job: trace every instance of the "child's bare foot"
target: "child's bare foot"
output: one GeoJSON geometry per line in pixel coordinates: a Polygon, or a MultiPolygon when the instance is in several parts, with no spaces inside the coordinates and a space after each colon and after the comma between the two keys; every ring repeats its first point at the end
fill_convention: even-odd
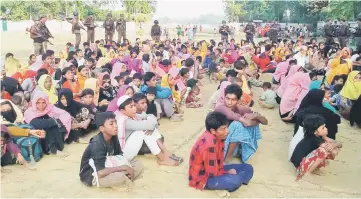
{"type": "Polygon", "coordinates": [[[325,176],[325,172],[319,168],[316,168],[312,173],[312,174],[320,176],[325,176]]]}
{"type": "Polygon", "coordinates": [[[12,170],[5,168],[1,167],[1,173],[11,173],[12,171],[12,170]]]}
{"type": "Polygon", "coordinates": [[[65,152],[57,150],[58,151],[54,154],[53,155],[57,157],[64,158],[68,156],[69,154],[65,152]]]}
{"type": "Polygon", "coordinates": [[[179,166],[180,164],[180,162],[174,160],[169,157],[170,158],[168,158],[165,160],[159,160],[159,158],[157,162],[159,165],[172,166],[179,166]]]}
{"type": "Polygon", "coordinates": [[[215,190],[215,191],[218,195],[218,196],[222,198],[226,198],[230,197],[230,193],[226,190],[215,190]]]}

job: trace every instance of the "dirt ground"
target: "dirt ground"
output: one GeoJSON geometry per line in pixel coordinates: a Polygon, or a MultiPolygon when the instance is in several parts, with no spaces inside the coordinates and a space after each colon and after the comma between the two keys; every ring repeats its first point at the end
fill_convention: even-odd
{"type": "MultiPolygon", "coordinates": [[[[64,150],[71,155],[63,159],[55,157],[46,156],[36,164],[37,171],[24,170],[22,166],[17,165],[7,167],[12,173],[1,174],[1,197],[57,198],[94,197],[100,198],[117,197],[190,197],[194,198],[217,197],[216,193],[212,191],[201,191],[188,187],[188,161],[190,151],[196,139],[204,132],[204,120],[207,113],[207,107],[196,109],[185,109],[184,121],[180,123],[171,123],[165,119],[161,120],[160,130],[165,137],[165,144],[169,150],[184,158],[185,162],[180,167],[166,167],[157,165],[155,157],[151,156],[138,156],[137,159],[141,160],[144,166],[144,173],[142,178],[134,182],[132,191],[128,193],[116,191],[111,189],[91,188],[82,184],[79,179],[80,160],[86,145],[78,144],[67,145],[64,150]]],[[[288,148],[293,132],[293,125],[287,125],[280,120],[278,110],[263,110],[255,103],[254,110],[264,115],[269,120],[269,125],[261,127],[262,138],[259,142],[259,149],[248,163],[253,165],[255,173],[249,185],[243,186],[230,196],[235,197],[316,197],[320,198],[329,197],[339,198],[350,197],[361,198],[361,160],[360,156],[361,130],[350,127],[348,121],[343,121],[339,126],[339,131],[337,135],[337,140],[343,142],[343,148],[336,160],[330,162],[329,166],[322,171],[324,175],[311,177],[295,183],[296,172],[293,166],[287,159],[288,148]]],[[[26,33],[1,33],[1,58],[8,52],[14,53],[16,57],[26,59],[32,52],[32,43],[26,33]]],[[[48,48],[57,51],[64,49],[66,42],[75,40],[71,34],[55,33],[54,45],[48,48]]],[[[216,84],[209,84],[208,80],[203,80],[204,86],[201,90],[205,104],[216,88],[216,84]]],[[[256,100],[262,93],[261,88],[252,88],[255,95],[252,99],[256,100]]],[[[212,36],[202,36],[202,39],[209,40],[212,36]]],[[[270,80],[270,76],[263,76],[262,79],[270,80]]],[[[86,137],[90,138],[96,134],[94,133],[86,137]]],[[[97,34],[104,35],[99,30],[97,34]]],[[[130,37],[132,41],[136,37],[130,37]]]]}

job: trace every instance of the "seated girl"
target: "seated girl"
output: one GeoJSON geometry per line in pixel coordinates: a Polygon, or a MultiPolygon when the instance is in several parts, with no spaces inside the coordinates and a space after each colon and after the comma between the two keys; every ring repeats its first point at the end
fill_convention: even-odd
{"type": "Polygon", "coordinates": [[[156,117],[152,115],[145,115],[143,118],[136,114],[136,107],[133,99],[126,95],[119,98],[117,103],[119,107],[119,111],[116,112],[116,118],[118,126],[118,137],[120,142],[121,148],[124,153],[123,155],[130,161],[137,155],[144,141],[152,153],[152,154],[157,156],[159,165],[178,166],[184,160],[178,157],[173,154],[169,153],[165,147],[159,140],[161,136],[157,128],[158,123],[156,117]]]}
{"type": "Polygon", "coordinates": [[[71,90],[74,95],[74,100],[79,101],[80,101],[81,89],[79,82],[74,78],[74,73],[71,69],[70,67],[67,67],[62,70],[62,79],[59,83],[60,85],[60,89],[63,88],[67,88],[71,90]]]}
{"type": "Polygon", "coordinates": [[[126,95],[132,97],[134,93],[134,90],[132,86],[126,85],[121,85],[119,89],[117,95],[109,104],[107,110],[108,111],[114,112],[114,111],[118,110],[117,102],[120,97],[126,95]]]}
{"type": "Polygon", "coordinates": [[[25,122],[31,125],[36,129],[40,129],[45,131],[46,133],[45,139],[41,140],[44,153],[48,154],[50,153],[59,157],[65,157],[69,155],[63,151],[64,145],[64,141],[68,138],[71,128],[71,118],[70,114],[63,110],[58,108],[53,105],[49,103],[49,99],[47,95],[42,91],[38,91],[34,96],[31,102],[32,106],[24,113],[25,118],[25,122]]]}
{"type": "Polygon", "coordinates": [[[44,75],[41,75],[39,80],[38,81],[38,86],[40,91],[42,91],[47,94],[49,98],[49,102],[52,104],[54,104],[58,101],[55,88],[53,85],[52,81],[51,76],[47,74],[42,74],[44,75]]]}
{"type": "Polygon", "coordinates": [[[95,121],[95,114],[92,110],[91,107],[80,103],[81,102],[76,102],[73,98],[73,94],[70,89],[62,89],[59,91],[58,98],[58,103],[55,105],[59,108],[69,113],[72,118],[70,135],[66,141],[68,143],[72,143],[70,142],[74,141],[78,143],[88,143],[88,142],[81,140],[80,137],[91,130],[95,128],[94,119],[95,121]]]}
{"type": "Polygon", "coordinates": [[[175,86],[175,82],[173,76],[169,74],[167,74],[162,77],[161,86],[165,88],[170,88],[171,90],[171,95],[174,107],[175,107],[175,112],[177,113],[181,113],[181,100],[180,93],[176,90],[175,86]]]}
{"type": "Polygon", "coordinates": [[[116,96],[117,92],[115,88],[111,83],[110,75],[108,74],[101,73],[98,77],[98,81],[100,89],[99,92],[99,97],[98,102],[101,103],[108,105],[109,102],[113,100],[116,96]]]}
{"type": "Polygon", "coordinates": [[[338,154],[340,148],[342,148],[342,144],[339,143],[332,139],[327,137],[327,129],[325,126],[325,120],[321,115],[310,114],[312,115],[307,115],[303,121],[304,137],[296,146],[293,152],[290,160],[294,165],[298,174],[296,181],[302,178],[303,176],[311,174],[316,171],[320,168],[326,166],[326,159],[334,159],[338,154]]]}

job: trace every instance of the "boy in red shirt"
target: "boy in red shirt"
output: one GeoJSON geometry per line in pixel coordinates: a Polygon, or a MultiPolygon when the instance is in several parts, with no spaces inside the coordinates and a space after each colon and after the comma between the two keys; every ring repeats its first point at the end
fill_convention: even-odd
{"type": "Polygon", "coordinates": [[[224,141],[227,137],[228,133],[228,120],[224,114],[217,112],[212,112],[207,115],[205,123],[206,126],[206,130],[196,142],[192,149],[190,156],[189,169],[189,185],[197,189],[216,190],[219,195],[223,197],[231,195],[228,193],[235,191],[243,184],[247,184],[253,176],[253,167],[248,164],[238,164],[224,165],[223,161],[224,157],[224,141]]]}
{"type": "Polygon", "coordinates": [[[226,64],[227,65],[231,66],[234,62],[235,60],[233,58],[229,49],[226,49],[225,54],[223,58],[226,64]]]}

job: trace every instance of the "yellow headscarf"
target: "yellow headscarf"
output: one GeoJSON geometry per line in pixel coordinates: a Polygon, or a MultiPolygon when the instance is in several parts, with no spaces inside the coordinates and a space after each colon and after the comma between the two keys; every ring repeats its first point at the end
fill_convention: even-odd
{"type": "Polygon", "coordinates": [[[206,42],[202,42],[201,48],[200,52],[201,50],[200,56],[202,56],[202,61],[206,60],[205,59],[205,57],[207,53],[207,43],[206,42]]]}
{"type": "Polygon", "coordinates": [[[46,79],[49,77],[51,79],[50,75],[46,74],[45,74],[41,75],[41,76],[38,81],[38,85],[41,91],[45,92],[48,96],[49,97],[49,101],[51,104],[55,104],[58,100],[58,97],[57,97],[54,85],[52,84],[50,89],[49,90],[45,88],[44,84],[45,84],[46,79]]]}
{"type": "Polygon", "coordinates": [[[108,53],[107,53],[105,57],[108,58],[109,58],[113,59],[115,56],[115,51],[112,49],[110,49],[108,53]]]}
{"type": "Polygon", "coordinates": [[[352,71],[348,76],[347,80],[343,88],[342,89],[340,94],[344,97],[351,100],[357,100],[361,94],[361,81],[357,82],[355,82],[355,77],[361,72],[359,71],[352,71]]]}
{"type": "Polygon", "coordinates": [[[175,90],[175,86],[170,87],[168,80],[169,74],[167,74],[163,76],[161,82],[161,86],[166,88],[170,88],[172,93],[172,96],[173,100],[179,103],[181,101],[180,94],[175,90]]]}
{"type": "Polygon", "coordinates": [[[87,89],[88,88],[93,90],[94,92],[94,97],[93,101],[96,106],[98,105],[99,95],[98,79],[94,78],[89,78],[85,80],[84,85],[84,89],[87,89]]]}
{"type": "MultiPolygon", "coordinates": [[[[24,118],[23,114],[18,106],[15,105],[12,101],[5,99],[0,99],[0,103],[7,101],[12,105],[13,109],[15,112],[17,116],[16,117],[16,121],[15,119],[14,123],[22,123],[24,122],[24,118]]],[[[0,117],[0,124],[11,124],[10,122],[5,120],[1,115],[0,117]]]]}
{"type": "Polygon", "coordinates": [[[8,57],[6,60],[4,66],[5,64],[6,75],[8,76],[12,76],[14,73],[22,71],[21,70],[22,66],[19,60],[14,58],[15,57],[8,57]]]}
{"type": "Polygon", "coordinates": [[[103,45],[103,47],[100,46],[100,42],[97,46],[97,47],[101,52],[103,57],[104,56],[106,55],[106,50],[103,45]]]}

